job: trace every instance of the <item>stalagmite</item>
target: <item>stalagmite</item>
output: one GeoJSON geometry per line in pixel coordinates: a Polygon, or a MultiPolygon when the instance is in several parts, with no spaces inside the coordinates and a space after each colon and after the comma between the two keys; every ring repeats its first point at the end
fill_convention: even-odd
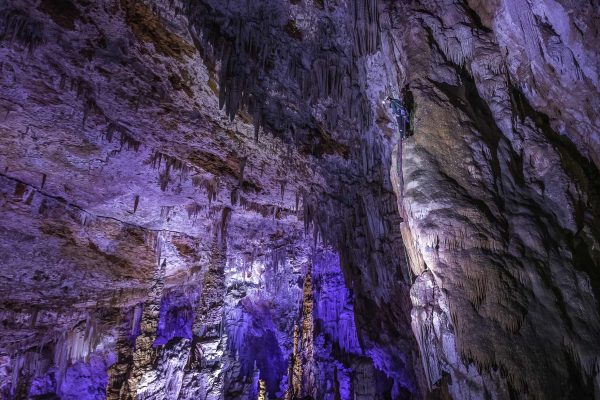
{"type": "Polygon", "coordinates": [[[183,388],[180,397],[195,396],[208,390],[209,379],[214,390],[218,390],[222,384],[222,356],[226,341],[222,334],[223,322],[223,301],[225,293],[224,271],[226,262],[227,242],[227,230],[231,215],[231,209],[224,208],[214,227],[209,259],[208,269],[204,276],[201,295],[192,326],[192,338],[190,352],[183,376],[183,388]]]}
{"type": "Polygon", "coordinates": [[[115,348],[116,358],[115,362],[108,371],[108,383],[106,389],[106,400],[119,400],[125,398],[126,381],[130,372],[134,349],[133,342],[139,333],[136,321],[140,323],[142,307],[135,307],[133,323],[128,320],[125,316],[121,316],[121,323],[119,327],[119,332],[115,348]]]}
{"type": "Polygon", "coordinates": [[[135,340],[135,349],[132,356],[132,366],[125,384],[121,392],[121,399],[128,400],[133,400],[137,399],[140,392],[138,385],[143,375],[150,369],[155,358],[155,352],[151,346],[156,338],[160,309],[160,305],[163,293],[166,268],[166,258],[156,268],[153,284],[151,288],[141,316],[140,329],[140,334],[135,340]]]}
{"type": "Polygon", "coordinates": [[[290,386],[291,390],[290,395],[290,399],[294,400],[301,397],[302,389],[303,365],[300,350],[301,343],[300,340],[300,329],[298,324],[294,324],[293,343],[293,350],[291,360],[291,373],[290,386]]]}
{"type": "Polygon", "coordinates": [[[259,393],[257,399],[258,400],[267,400],[266,385],[264,380],[260,379],[259,382],[259,393]]]}
{"type": "Polygon", "coordinates": [[[312,266],[310,265],[304,279],[302,315],[302,326],[301,330],[302,334],[300,343],[302,364],[302,395],[307,396],[314,396],[315,389],[314,343],[313,345],[314,335],[313,310],[313,291],[311,273],[312,266]]]}
{"type": "Polygon", "coordinates": [[[338,371],[337,367],[338,366],[334,367],[334,393],[333,400],[342,400],[340,392],[340,384],[338,380],[338,371]]]}

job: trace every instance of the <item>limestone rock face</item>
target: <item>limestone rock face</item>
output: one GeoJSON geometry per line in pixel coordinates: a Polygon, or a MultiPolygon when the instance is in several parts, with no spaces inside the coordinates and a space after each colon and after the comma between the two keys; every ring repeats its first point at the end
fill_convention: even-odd
{"type": "MultiPolygon", "coordinates": [[[[288,388],[288,368],[293,351],[293,329],[302,312],[303,297],[317,297],[300,335],[310,344],[313,362],[301,391],[323,398],[360,397],[364,387],[380,398],[416,393],[416,346],[410,332],[408,286],[398,279],[396,254],[402,243],[385,238],[387,230],[399,237],[399,224],[382,223],[386,214],[398,220],[398,209],[377,210],[380,203],[395,205],[387,161],[393,141],[374,125],[373,110],[379,107],[383,62],[379,44],[377,2],[291,4],[285,1],[242,2],[80,1],[7,1],[0,6],[2,140],[2,289],[1,395],[10,399],[46,396],[64,398],[161,399],[282,397],[288,388]],[[371,337],[361,345],[359,338],[371,329],[368,320],[355,321],[355,308],[369,306],[374,300],[383,311],[402,303],[402,336],[371,337]],[[340,263],[342,246],[356,256],[351,269],[340,263]],[[302,282],[312,267],[317,280],[303,296],[302,282]],[[368,267],[371,283],[356,288],[368,267]],[[378,274],[384,274],[385,288],[375,289],[378,274]],[[383,244],[397,248],[385,256],[383,244]],[[353,373],[356,364],[362,366],[360,377],[353,373]]],[[[397,329],[392,317],[386,329],[397,329]]]]}
{"type": "Polygon", "coordinates": [[[392,3],[386,17],[389,41],[396,44],[392,58],[406,70],[399,83],[412,105],[414,135],[402,144],[402,170],[391,168],[398,174],[396,190],[404,218],[403,238],[416,279],[411,290],[413,329],[418,341],[429,385],[446,385],[453,398],[511,398],[594,398],[600,395],[598,384],[600,341],[598,260],[599,218],[598,146],[600,121],[595,110],[598,100],[598,36],[590,18],[598,13],[597,6],[552,1],[518,2],[508,0],[491,2],[414,2],[411,6],[392,3]]]}
{"type": "Polygon", "coordinates": [[[600,184],[599,3],[561,0],[253,0],[233,1],[211,0],[5,0],[0,9],[0,399],[297,399],[306,396],[316,399],[600,399],[600,184]],[[401,139],[386,97],[400,98],[410,117],[407,139],[401,139]]]}

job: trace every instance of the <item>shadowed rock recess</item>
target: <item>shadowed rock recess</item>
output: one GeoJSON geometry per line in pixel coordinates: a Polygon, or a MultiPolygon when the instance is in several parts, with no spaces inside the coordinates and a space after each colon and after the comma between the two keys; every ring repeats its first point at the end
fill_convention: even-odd
{"type": "Polygon", "coordinates": [[[218,400],[557,399],[600,399],[600,3],[596,0],[0,0],[0,399],[218,400]],[[401,101],[407,116],[407,137],[403,139],[388,96],[401,101]]]}

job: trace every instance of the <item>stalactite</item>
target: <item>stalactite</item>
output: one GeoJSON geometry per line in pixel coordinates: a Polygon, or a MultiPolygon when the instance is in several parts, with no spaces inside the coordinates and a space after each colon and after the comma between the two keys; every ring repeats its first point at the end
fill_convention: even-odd
{"type": "Polygon", "coordinates": [[[350,3],[350,15],[353,20],[352,24],[354,27],[353,37],[354,49],[354,53],[359,57],[366,55],[371,54],[377,50],[380,42],[379,33],[379,20],[378,1],[374,0],[352,0],[350,3]]]}
{"type": "Polygon", "coordinates": [[[195,221],[200,214],[206,207],[195,202],[188,205],[186,205],[186,210],[188,217],[188,219],[194,220],[195,221]]]}
{"type": "Polygon", "coordinates": [[[279,207],[275,206],[271,204],[263,204],[248,200],[248,199],[243,196],[240,196],[239,203],[242,208],[247,211],[252,211],[257,213],[261,215],[266,218],[271,217],[274,219],[281,219],[283,211],[287,212],[289,210],[283,210],[279,207]]]}
{"type": "Polygon", "coordinates": [[[139,200],[140,196],[139,195],[135,195],[134,199],[134,203],[133,212],[135,214],[137,210],[139,204],[139,200]]]}
{"type": "Polygon", "coordinates": [[[164,221],[169,221],[170,217],[171,214],[174,208],[174,206],[161,206],[160,215],[161,219],[166,220],[164,221]]]}
{"type": "MultiPolygon", "coordinates": [[[[54,376],[56,384],[56,393],[61,396],[62,390],[62,384],[68,367],[74,363],[81,361],[87,361],[89,356],[95,349],[97,345],[98,339],[96,332],[96,324],[89,315],[84,324],[83,320],[71,330],[62,334],[61,336],[54,344],[53,364],[56,370],[54,376]]],[[[31,377],[35,377],[39,375],[39,369],[34,371],[30,369],[31,377]]],[[[33,366],[37,362],[30,362],[33,366]]]]}
{"type": "Polygon", "coordinates": [[[201,175],[197,175],[192,177],[192,182],[193,186],[198,187],[203,187],[206,192],[209,205],[210,208],[211,203],[216,200],[219,191],[220,179],[217,177],[213,177],[207,178],[201,175]]]}
{"type": "Polygon", "coordinates": [[[186,179],[189,173],[193,168],[183,161],[177,158],[157,151],[153,155],[151,159],[152,166],[159,171],[159,182],[162,191],[165,191],[171,181],[171,172],[178,172],[180,175],[180,181],[186,179]],[[164,169],[161,173],[161,166],[164,160],[164,169]]]}
{"type": "Polygon", "coordinates": [[[239,170],[239,175],[238,177],[239,181],[238,183],[240,188],[243,187],[244,177],[244,171],[248,158],[246,157],[242,157],[241,159],[240,157],[239,170]]]}
{"type": "Polygon", "coordinates": [[[0,12],[0,20],[2,23],[0,32],[0,41],[18,42],[26,46],[30,53],[37,47],[44,42],[44,25],[39,21],[33,19],[20,9],[5,9],[0,12]]]}
{"type": "Polygon", "coordinates": [[[301,186],[296,192],[295,205],[295,212],[298,213],[299,209],[300,200],[303,198],[303,194],[304,190],[301,186]]]}
{"type": "MultiPolygon", "coordinates": [[[[283,180],[280,180],[280,188],[281,200],[283,203],[284,198],[285,190],[287,182],[285,179],[281,179],[283,180]]],[[[297,206],[296,207],[297,209],[297,206]]]]}
{"type": "Polygon", "coordinates": [[[47,363],[41,355],[42,345],[38,351],[27,351],[23,353],[19,353],[13,356],[12,365],[12,376],[10,381],[9,394],[14,399],[28,399],[31,387],[32,380],[46,371],[48,367],[47,363]]]}
{"type": "Polygon", "coordinates": [[[88,86],[87,91],[85,97],[83,101],[83,109],[82,128],[85,129],[86,127],[86,122],[90,114],[103,115],[103,112],[96,102],[93,96],[93,89],[90,84],[85,86],[88,86]]]}
{"type": "Polygon", "coordinates": [[[126,144],[128,150],[138,151],[141,144],[141,142],[133,138],[133,137],[126,128],[114,122],[110,122],[107,127],[104,133],[104,138],[110,143],[112,143],[115,133],[119,133],[121,150],[126,144]]]}
{"type": "MultiPolygon", "coordinates": [[[[305,50],[290,48],[276,36],[277,28],[281,28],[289,18],[283,9],[265,1],[258,1],[248,5],[243,16],[237,11],[222,14],[214,9],[199,3],[188,4],[193,36],[203,49],[209,49],[213,58],[220,60],[219,79],[219,105],[232,120],[240,109],[245,108],[253,118],[256,141],[261,128],[271,128],[274,133],[284,135],[299,117],[305,118],[306,111],[290,111],[285,102],[272,96],[271,89],[264,86],[270,71],[282,59],[288,75],[293,81],[303,101],[316,104],[322,99],[331,98],[334,104],[326,109],[327,117],[325,122],[330,128],[336,126],[336,121],[342,116],[356,121],[357,130],[364,131],[372,124],[373,119],[370,101],[363,94],[365,77],[355,72],[358,57],[374,53],[379,47],[379,13],[376,0],[352,0],[350,6],[348,22],[354,45],[354,57],[348,57],[348,51],[329,38],[336,32],[336,26],[328,20],[320,21],[318,28],[320,37],[328,43],[310,52],[308,58],[305,50]],[[219,22],[221,29],[214,30],[214,20],[227,22],[219,22]]],[[[296,133],[293,140],[305,142],[306,138],[296,133]]]]}
{"type": "Polygon", "coordinates": [[[225,317],[227,326],[233,328],[229,330],[228,335],[227,349],[234,355],[238,355],[240,350],[241,350],[248,331],[252,326],[252,317],[240,309],[233,309],[228,312],[225,317]]]}

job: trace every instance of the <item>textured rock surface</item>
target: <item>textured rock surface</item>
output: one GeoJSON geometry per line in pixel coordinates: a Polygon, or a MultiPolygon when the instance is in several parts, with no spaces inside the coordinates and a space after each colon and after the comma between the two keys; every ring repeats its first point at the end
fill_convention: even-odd
{"type": "MultiPolygon", "coordinates": [[[[314,296],[324,296],[317,315],[302,327],[303,344],[314,348],[314,370],[303,368],[302,391],[322,398],[390,396],[416,392],[412,360],[416,350],[408,325],[408,287],[396,281],[395,272],[385,278],[386,286],[376,295],[368,284],[351,292],[345,287],[360,282],[365,259],[374,285],[385,256],[393,271],[398,260],[382,253],[387,229],[398,235],[398,226],[383,226],[379,203],[395,204],[384,157],[389,157],[388,139],[372,124],[371,106],[379,107],[367,85],[381,85],[367,73],[368,55],[378,51],[376,2],[345,4],[254,2],[224,5],[221,1],[184,3],[115,1],[93,2],[54,1],[9,2],[2,5],[2,127],[3,254],[7,255],[1,275],[4,313],[2,395],[17,398],[39,395],[75,396],[78,381],[88,398],[135,398],[256,398],[261,380],[269,397],[284,395],[293,343],[293,327],[302,313],[302,281],[314,257],[321,257],[332,282],[314,283],[314,296]],[[354,324],[354,300],[358,306],[391,309],[395,300],[403,304],[403,337],[368,338],[361,347],[358,337],[371,328],[367,320],[354,324]],[[358,257],[343,279],[338,255],[325,247],[343,244],[358,257]],[[76,371],[92,376],[85,383],[76,371]],[[354,365],[360,365],[361,375],[353,375],[354,365]],[[383,193],[378,183],[388,179],[383,193]],[[399,289],[404,299],[392,299],[399,289]],[[364,232],[368,223],[375,232],[364,232]]],[[[381,53],[376,53],[375,66],[382,68],[381,53]]],[[[392,319],[384,329],[397,330],[392,319]]],[[[397,209],[384,210],[397,219],[397,209]]]]}
{"type": "Polygon", "coordinates": [[[0,214],[0,396],[4,398],[123,399],[239,399],[312,397],[316,399],[493,398],[600,398],[600,144],[598,3],[557,0],[413,0],[261,0],[255,1],[9,0],[0,4],[0,214]],[[389,95],[402,98],[411,116],[410,137],[402,142],[384,99],[389,95]]]}
{"type": "Polygon", "coordinates": [[[388,41],[395,44],[393,58],[406,69],[399,84],[414,101],[414,136],[403,143],[403,170],[397,186],[404,222],[403,237],[416,278],[411,291],[412,323],[430,385],[447,385],[453,398],[507,398],[511,396],[538,398],[590,398],[599,397],[600,321],[598,316],[599,204],[598,146],[600,122],[595,109],[598,103],[598,33],[590,18],[597,17],[599,5],[549,1],[522,2],[508,0],[489,2],[416,2],[410,5],[391,4],[386,19],[388,41]]]}

